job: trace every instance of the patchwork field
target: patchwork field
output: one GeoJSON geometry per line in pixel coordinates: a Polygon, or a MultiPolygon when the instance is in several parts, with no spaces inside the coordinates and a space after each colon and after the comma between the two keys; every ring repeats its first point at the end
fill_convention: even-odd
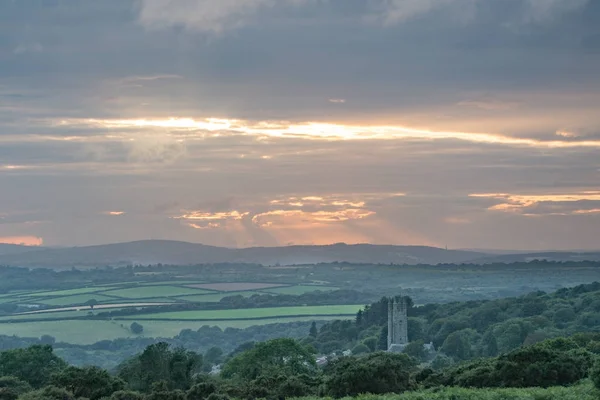
{"type": "Polygon", "coordinates": [[[142,286],[131,288],[105,291],[104,294],[116,297],[135,299],[139,299],[165,296],[165,297],[198,294],[214,293],[206,290],[194,289],[186,287],[162,285],[157,285],[155,286],[142,286]]]}
{"type": "MultiPolygon", "coordinates": [[[[360,305],[304,306],[207,310],[171,311],[167,308],[156,310],[144,310],[144,307],[161,307],[198,303],[218,303],[226,297],[235,296],[250,297],[254,295],[299,295],[316,291],[334,291],[337,287],[316,285],[263,282],[226,282],[208,283],[193,279],[187,281],[183,279],[145,282],[141,277],[134,282],[128,282],[94,285],[56,290],[21,292],[0,295],[0,305],[19,307],[20,312],[0,316],[0,334],[33,337],[50,334],[60,341],[78,344],[88,344],[103,340],[137,336],[148,337],[173,337],[184,329],[197,329],[203,325],[240,328],[258,325],[298,321],[329,320],[336,318],[353,318],[360,305]],[[141,335],[133,335],[129,326],[135,321],[142,324],[145,328],[141,335]],[[108,318],[98,313],[128,309],[128,314],[108,318]]],[[[226,304],[237,304],[233,300],[226,304]]]]}
{"type": "Polygon", "coordinates": [[[218,291],[228,292],[267,289],[276,287],[287,286],[280,284],[258,283],[233,282],[231,283],[222,283],[202,284],[186,285],[189,287],[218,291]]]}
{"type": "Polygon", "coordinates": [[[337,289],[336,287],[315,285],[296,285],[281,283],[257,282],[234,282],[202,283],[196,280],[187,281],[179,280],[170,281],[114,283],[62,290],[22,292],[5,294],[0,295],[0,304],[25,304],[42,308],[57,308],[69,306],[86,306],[92,303],[96,305],[120,303],[154,302],[161,303],[170,302],[177,303],[186,302],[211,303],[218,302],[225,297],[240,295],[244,297],[249,297],[256,294],[278,294],[299,295],[315,291],[332,291],[337,289]]]}

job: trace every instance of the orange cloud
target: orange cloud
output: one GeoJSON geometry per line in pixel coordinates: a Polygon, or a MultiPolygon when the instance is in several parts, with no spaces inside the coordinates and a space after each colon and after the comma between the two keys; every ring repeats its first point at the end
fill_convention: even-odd
{"type": "Polygon", "coordinates": [[[598,213],[599,209],[566,209],[565,203],[588,202],[595,202],[600,201],[600,191],[585,191],[573,193],[532,195],[497,193],[471,194],[468,196],[478,198],[487,198],[500,200],[501,202],[488,208],[488,210],[504,212],[517,213],[527,216],[558,215],[573,215],[594,214],[598,213]],[[554,208],[545,212],[526,212],[534,209],[542,204],[549,205],[554,208]]]}
{"type": "Polygon", "coordinates": [[[199,211],[190,211],[178,216],[172,218],[176,219],[193,220],[206,221],[215,220],[213,221],[226,220],[241,220],[250,213],[248,212],[241,212],[233,210],[235,211],[222,212],[218,212],[214,213],[199,211]]]}
{"type": "Polygon", "coordinates": [[[5,244],[11,244],[31,246],[41,246],[43,243],[43,239],[39,237],[33,236],[10,236],[8,237],[0,237],[0,243],[5,244]]]}
{"type": "Polygon", "coordinates": [[[256,224],[264,228],[276,226],[284,226],[289,227],[342,222],[353,220],[357,220],[369,217],[376,213],[365,209],[344,209],[346,210],[308,212],[300,210],[275,210],[255,215],[251,220],[256,224]]]}

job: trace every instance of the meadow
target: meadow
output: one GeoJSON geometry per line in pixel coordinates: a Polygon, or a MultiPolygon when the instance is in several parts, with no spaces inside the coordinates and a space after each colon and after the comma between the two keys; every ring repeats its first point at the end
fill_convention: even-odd
{"type": "Polygon", "coordinates": [[[232,309],[152,312],[145,311],[142,307],[209,303],[218,303],[226,297],[235,296],[250,297],[254,295],[302,294],[314,291],[334,291],[336,287],[315,285],[262,282],[222,282],[208,283],[192,279],[188,280],[179,279],[144,282],[143,278],[134,282],[108,283],[56,290],[22,291],[0,295],[0,303],[19,305],[19,312],[0,317],[0,334],[27,337],[53,336],[56,340],[77,344],[90,344],[102,340],[132,337],[174,337],[183,329],[197,329],[203,325],[216,326],[223,328],[246,328],[250,326],[299,321],[328,320],[336,318],[352,318],[360,306],[349,305],[257,308],[251,309],[232,309]],[[115,317],[96,317],[99,312],[130,310],[127,315],[115,317]],[[131,322],[140,322],[144,328],[143,334],[136,335],[130,331],[131,322]]]}
{"type": "Polygon", "coordinates": [[[171,312],[138,315],[136,319],[145,320],[197,320],[201,321],[206,320],[227,320],[232,319],[236,320],[274,318],[278,318],[304,316],[354,316],[364,305],[330,305],[326,306],[308,306],[286,307],[261,308],[243,309],[217,310],[202,310],[171,312]]]}

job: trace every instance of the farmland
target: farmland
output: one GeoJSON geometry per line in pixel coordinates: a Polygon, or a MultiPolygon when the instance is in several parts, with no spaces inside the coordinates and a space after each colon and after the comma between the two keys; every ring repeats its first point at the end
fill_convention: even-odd
{"type": "Polygon", "coordinates": [[[205,351],[214,345],[231,352],[241,343],[279,337],[304,337],[314,321],[319,327],[326,321],[355,318],[357,309],[382,297],[402,293],[411,297],[416,304],[489,299],[514,296],[535,290],[551,291],[566,285],[572,285],[597,279],[599,265],[594,263],[531,263],[492,266],[460,265],[418,266],[332,264],[306,265],[281,268],[242,264],[182,266],[136,266],[108,269],[60,271],[12,268],[0,269],[0,338],[5,346],[22,346],[52,336],[68,359],[83,364],[91,362],[114,366],[127,354],[139,351],[155,339],[168,340],[172,343],[205,351]],[[133,322],[143,325],[143,332],[135,334],[130,330],[133,322]],[[84,354],[80,348],[70,346],[89,345],[84,354]]]}
{"type": "Polygon", "coordinates": [[[243,309],[219,310],[188,311],[147,314],[141,315],[137,317],[138,319],[163,320],[233,320],[258,319],[271,318],[284,318],[290,316],[325,316],[329,315],[338,316],[353,316],[363,305],[335,305],[333,306],[318,306],[265,308],[243,309]]]}
{"type": "Polygon", "coordinates": [[[56,290],[20,291],[1,295],[0,301],[7,306],[14,305],[19,311],[0,317],[0,334],[27,337],[53,336],[56,340],[76,344],[90,344],[98,341],[132,337],[173,337],[185,329],[197,329],[202,325],[216,326],[222,328],[245,328],[250,326],[299,321],[328,320],[336,318],[351,318],[360,306],[356,305],[267,307],[236,309],[234,305],[219,305],[223,300],[259,296],[275,297],[280,294],[301,294],[313,291],[335,291],[337,287],[313,285],[295,285],[291,283],[251,282],[208,282],[196,280],[171,279],[146,281],[144,276],[137,276],[134,282],[101,283],[56,290]],[[129,327],[134,320],[144,325],[144,332],[139,335],[132,334],[129,327]],[[107,316],[107,312],[125,312],[125,315],[107,316]],[[181,311],[175,308],[184,306],[193,308],[188,311],[181,311]],[[193,309],[204,305],[217,309],[193,309]]]}

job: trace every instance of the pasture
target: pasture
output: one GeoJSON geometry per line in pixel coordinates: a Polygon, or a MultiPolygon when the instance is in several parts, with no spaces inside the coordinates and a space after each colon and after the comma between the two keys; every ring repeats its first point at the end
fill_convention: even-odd
{"type": "MultiPolygon", "coordinates": [[[[145,328],[141,335],[132,334],[129,327],[134,320],[80,320],[25,322],[21,323],[0,323],[0,332],[5,335],[16,335],[22,337],[34,337],[38,338],[45,334],[55,337],[57,341],[83,345],[95,343],[102,340],[112,340],[121,338],[138,337],[167,338],[176,336],[184,329],[196,330],[205,325],[212,326],[217,326],[222,329],[231,328],[243,329],[251,326],[298,321],[309,321],[331,320],[333,317],[301,317],[292,319],[284,318],[268,318],[257,320],[204,321],[200,322],[175,320],[171,321],[138,321],[145,328]]],[[[336,319],[344,319],[345,317],[336,317],[336,319]]]]}
{"type": "Polygon", "coordinates": [[[53,290],[22,291],[0,295],[0,305],[7,307],[12,305],[20,311],[6,314],[0,317],[0,334],[27,337],[54,336],[56,340],[77,344],[89,344],[102,340],[130,337],[173,337],[184,329],[197,329],[204,325],[237,328],[245,328],[250,326],[299,321],[328,320],[340,318],[353,318],[360,305],[302,306],[233,309],[235,302],[224,303],[223,309],[200,309],[185,311],[175,310],[169,311],[169,305],[182,307],[196,303],[215,304],[230,296],[250,297],[254,295],[299,295],[319,290],[324,291],[336,290],[336,287],[303,284],[263,282],[203,282],[196,279],[184,280],[180,278],[160,281],[153,275],[153,281],[144,281],[143,277],[135,276],[135,282],[106,283],[53,290]],[[133,321],[143,324],[144,330],[141,335],[134,335],[129,328],[133,321]],[[101,312],[128,310],[127,314],[108,317],[101,312]],[[161,309],[149,311],[143,308],[161,306],[161,309]]]}
{"type": "Polygon", "coordinates": [[[240,295],[244,297],[249,297],[256,294],[260,295],[271,294],[299,295],[316,291],[335,291],[337,287],[314,285],[301,285],[282,283],[258,282],[230,282],[202,283],[196,280],[186,281],[179,279],[162,281],[144,282],[130,282],[93,285],[68,289],[49,291],[22,291],[0,295],[0,304],[21,304],[42,309],[47,308],[57,308],[71,306],[85,306],[89,304],[98,305],[120,303],[212,303],[221,301],[224,297],[240,295]]]}
{"type": "Polygon", "coordinates": [[[140,315],[135,318],[142,320],[147,319],[154,320],[203,320],[258,319],[279,317],[314,316],[325,316],[329,315],[336,316],[341,315],[350,316],[354,316],[364,305],[328,305],[326,306],[305,306],[285,307],[263,308],[240,309],[218,310],[198,310],[188,311],[166,312],[140,315]]]}

